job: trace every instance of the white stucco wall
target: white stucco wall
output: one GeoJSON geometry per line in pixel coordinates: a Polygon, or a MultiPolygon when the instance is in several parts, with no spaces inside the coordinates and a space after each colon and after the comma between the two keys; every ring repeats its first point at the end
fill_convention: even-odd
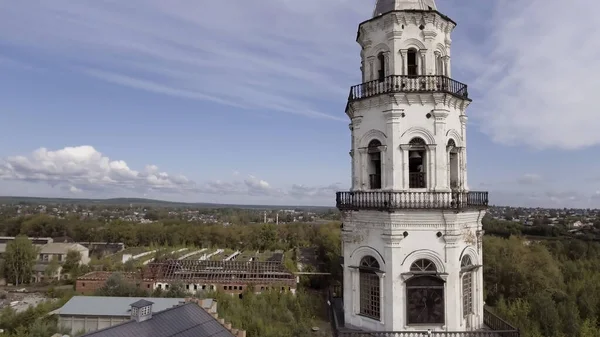
{"type": "Polygon", "coordinates": [[[483,304],[482,267],[474,270],[473,291],[474,314],[463,318],[462,311],[462,290],[460,261],[465,254],[470,255],[474,265],[482,265],[481,235],[481,220],[486,211],[468,211],[464,212],[416,210],[392,213],[373,211],[346,212],[343,219],[344,223],[342,235],[344,259],[344,303],[346,324],[368,330],[379,331],[441,330],[454,331],[466,330],[467,319],[471,328],[481,327],[483,323],[483,304]],[[405,283],[411,264],[417,260],[423,258],[433,261],[445,282],[445,324],[429,326],[409,326],[406,322],[406,290],[405,283]],[[368,254],[376,258],[385,274],[381,279],[381,320],[379,321],[359,315],[359,271],[353,267],[358,266],[362,258],[368,254]],[[443,234],[439,238],[437,232],[443,234]],[[405,238],[403,232],[408,234],[405,238]]]}

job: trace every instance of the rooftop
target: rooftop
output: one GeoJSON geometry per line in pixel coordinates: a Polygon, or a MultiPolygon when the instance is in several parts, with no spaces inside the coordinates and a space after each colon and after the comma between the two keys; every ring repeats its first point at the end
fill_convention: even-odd
{"type": "Polygon", "coordinates": [[[153,315],[150,319],[140,322],[133,320],[124,323],[83,335],[91,337],[200,337],[235,337],[235,335],[224,326],[214,317],[195,303],[189,303],[159,312],[153,315]]]}
{"type": "Polygon", "coordinates": [[[164,298],[142,297],[116,297],[94,296],[74,296],[61,308],[57,310],[59,315],[74,316],[74,315],[85,316],[130,316],[130,307],[133,303],[141,301],[151,301],[153,304],[153,312],[156,313],[175,306],[185,301],[185,298],[164,298]]]}
{"type": "Polygon", "coordinates": [[[435,0],[377,0],[373,14],[373,18],[391,11],[398,10],[437,10],[435,0]]]}

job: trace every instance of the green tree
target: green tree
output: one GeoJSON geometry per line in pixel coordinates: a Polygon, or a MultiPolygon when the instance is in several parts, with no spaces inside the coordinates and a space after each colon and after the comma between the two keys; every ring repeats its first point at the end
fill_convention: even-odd
{"type": "Polygon", "coordinates": [[[48,265],[46,265],[46,267],[44,271],[45,277],[48,279],[53,279],[56,275],[60,268],[61,267],[57,259],[52,259],[48,265]]]}
{"type": "Polygon", "coordinates": [[[19,235],[14,240],[9,242],[6,247],[6,251],[4,255],[5,265],[6,270],[5,274],[8,280],[16,285],[28,282],[31,278],[33,267],[38,254],[38,250],[33,245],[27,236],[19,235]]]}
{"type": "Polygon", "coordinates": [[[79,251],[73,250],[69,250],[66,257],[65,262],[63,265],[63,272],[66,273],[76,273],[79,267],[81,260],[81,254],[79,251]]]}

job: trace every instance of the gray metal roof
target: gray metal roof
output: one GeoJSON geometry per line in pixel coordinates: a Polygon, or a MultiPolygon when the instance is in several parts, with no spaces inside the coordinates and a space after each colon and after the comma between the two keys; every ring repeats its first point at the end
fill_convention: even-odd
{"type": "Polygon", "coordinates": [[[437,10],[435,0],[377,0],[373,14],[373,17],[376,17],[387,12],[395,10],[437,10]]]}
{"type": "Polygon", "coordinates": [[[153,302],[152,309],[153,313],[159,312],[184,302],[185,298],[179,298],[125,297],[84,296],[74,296],[61,308],[57,311],[59,315],[71,315],[94,316],[130,316],[130,305],[141,300],[148,300],[153,302]]]}
{"type": "Polygon", "coordinates": [[[137,301],[136,302],[131,304],[131,307],[137,308],[141,308],[152,305],[155,303],[144,299],[142,299],[137,301]]]}
{"type": "Polygon", "coordinates": [[[207,312],[195,303],[187,303],[155,314],[148,320],[140,322],[133,320],[117,325],[83,335],[89,337],[210,337],[236,337],[207,312]]]}

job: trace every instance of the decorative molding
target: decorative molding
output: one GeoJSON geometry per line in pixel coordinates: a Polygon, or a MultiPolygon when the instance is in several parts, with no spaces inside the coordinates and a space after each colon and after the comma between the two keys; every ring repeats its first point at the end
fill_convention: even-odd
{"type": "Polygon", "coordinates": [[[437,123],[438,122],[445,122],[445,120],[448,116],[450,114],[449,110],[443,109],[433,109],[431,112],[437,123]]]}
{"type": "Polygon", "coordinates": [[[389,40],[400,39],[402,36],[404,31],[395,29],[394,30],[388,31],[386,34],[386,38],[389,40]]]}
{"type": "Polygon", "coordinates": [[[392,109],[388,110],[384,110],[383,113],[384,117],[389,121],[387,122],[397,123],[401,121],[399,120],[405,116],[405,114],[404,109],[392,109]]]}

